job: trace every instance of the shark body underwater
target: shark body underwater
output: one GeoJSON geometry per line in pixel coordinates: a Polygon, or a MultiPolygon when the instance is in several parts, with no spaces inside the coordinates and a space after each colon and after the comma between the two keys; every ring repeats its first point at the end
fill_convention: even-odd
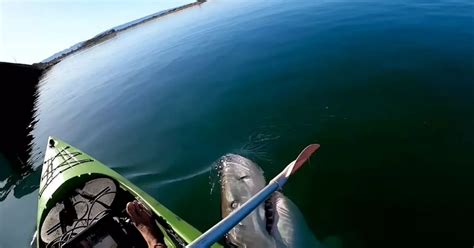
{"type": "MultiPolygon", "coordinates": [[[[277,191],[268,199],[244,219],[227,234],[226,241],[230,247],[260,248],[311,247],[324,247],[315,237],[307,225],[303,215],[295,204],[282,193],[277,191]]],[[[221,192],[221,209],[223,219],[263,188],[266,184],[262,169],[254,162],[244,157],[234,154],[227,154],[219,159],[218,166],[220,170],[221,192]]]]}

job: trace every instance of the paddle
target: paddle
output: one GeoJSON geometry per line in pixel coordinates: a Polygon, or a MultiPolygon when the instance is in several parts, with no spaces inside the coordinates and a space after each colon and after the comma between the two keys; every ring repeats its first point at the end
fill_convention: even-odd
{"type": "Polygon", "coordinates": [[[217,241],[232,229],[236,225],[248,215],[263,202],[275,191],[283,187],[289,177],[302,167],[302,166],[320,146],[319,144],[311,144],[304,149],[295,160],[288,165],[285,169],[269,182],[270,183],[241,206],[204,233],[195,240],[186,246],[188,248],[194,248],[209,247],[217,241]]]}

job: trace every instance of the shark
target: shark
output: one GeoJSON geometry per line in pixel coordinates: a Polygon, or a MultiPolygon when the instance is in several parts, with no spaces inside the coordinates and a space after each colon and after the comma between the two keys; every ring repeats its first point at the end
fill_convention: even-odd
{"type": "MultiPolygon", "coordinates": [[[[275,191],[269,199],[268,199],[232,229],[226,236],[226,242],[231,247],[256,248],[264,247],[273,248],[325,247],[314,235],[307,224],[303,215],[296,205],[280,191],[275,191]]],[[[238,208],[266,185],[266,181],[261,168],[254,162],[249,159],[237,154],[228,154],[223,156],[218,160],[218,164],[221,187],[221,212],[223,219],[233,211],[238,208]]]]}

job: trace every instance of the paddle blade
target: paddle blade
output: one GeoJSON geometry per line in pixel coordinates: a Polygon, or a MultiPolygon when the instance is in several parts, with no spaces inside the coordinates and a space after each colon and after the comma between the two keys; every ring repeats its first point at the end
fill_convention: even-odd
{"type": "Polygon", "coordinates": [[[299,154],[295,161],[293,161],[294,165],[291,168],[291,170],[288,170],[286,176],[287,177],[288,177],[292,174],[293,174],[302,167],[302,166],[320,147],[320,145],[318,144],[310,144],[299,154]]]}

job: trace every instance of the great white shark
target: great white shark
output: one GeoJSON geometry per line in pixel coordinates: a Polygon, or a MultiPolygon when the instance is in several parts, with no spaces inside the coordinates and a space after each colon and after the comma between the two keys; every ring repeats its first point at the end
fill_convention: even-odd
{"type": "MultiPolygon", "coordinates": [[[[232,246],[248,248],[276,248],[293,247],[297,248],[302,247],[324,247],[316,238],[309,228],[302,214],[296,205],[282,193],[277,191],[264,203],[263,203],[229,232],[226,237],[226,241],[232,246]]],[[[221,186],[221,209],[223,219],[263,188],[266,184],[262,169],[254,162],[244,157],[234,154],[227,154],[219,159],[218,164],[221,186]]]]}

